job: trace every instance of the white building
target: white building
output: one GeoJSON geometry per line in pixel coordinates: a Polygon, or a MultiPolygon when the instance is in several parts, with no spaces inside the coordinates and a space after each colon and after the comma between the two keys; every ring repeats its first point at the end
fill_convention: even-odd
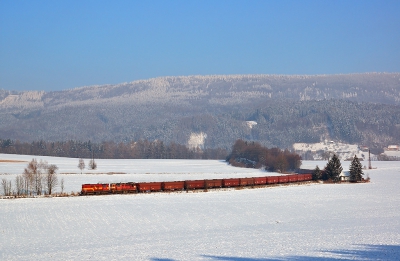
{"type": "Polygon", "coordinates": [[[340,181],[350,181],[350,171],[342,171],[340,175],[339,174],[340,181]]]}
{"type": "Polygon", "coordinates": [[[389,145],[387,149],[389,151],[399,151],[399,145],[389,145]]]}

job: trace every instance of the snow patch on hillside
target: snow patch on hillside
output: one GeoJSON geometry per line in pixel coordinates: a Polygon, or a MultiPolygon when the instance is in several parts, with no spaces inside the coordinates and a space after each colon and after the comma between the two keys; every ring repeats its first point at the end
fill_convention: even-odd
{"type": "Polygon", "coordinates": [[[257,125],[257,122],[253,121],[246,121],[247,126],[251,129],[256,125],[257,125]]]}
{"type": "Polygon", "coordinates": [[[207,139],[207,134],[203,132],[199,132],[201,133],[191,133],[191,134],[188,141],[188,147],[192,149],[197,148],[204,149],[204,144],[206,137],[207,139]]]}

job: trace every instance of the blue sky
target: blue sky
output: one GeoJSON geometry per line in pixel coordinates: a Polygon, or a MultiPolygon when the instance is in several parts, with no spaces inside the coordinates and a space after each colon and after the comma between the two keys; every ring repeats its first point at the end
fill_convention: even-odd
{"type": "Polygon", "coordinates": [[[113,84],[162,76],[229,74],[328,74],[374,72],[400,72],[400,1],[335,0],[297,1],[217,1],[198,0],[126,1],[52,0],[48,1],[32,0],[0,0],[0,89],[11,90],[38,90],[53,91],[98,84],[113,84]]]}

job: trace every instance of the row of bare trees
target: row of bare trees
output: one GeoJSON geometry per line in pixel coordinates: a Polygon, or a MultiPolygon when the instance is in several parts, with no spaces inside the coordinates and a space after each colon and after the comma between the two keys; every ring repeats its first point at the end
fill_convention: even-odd
{"type": "MultiPolygon", "coordinates": [[[[49,195],[53,195],[55,187],[59,184],[57,173],[58,168],[55,164],[50,164],[46,161],[40,160],[39,163],[36,159],[32,159],[32,161],[30,161],[22,174],[15,177],[14,187],[12,185],[12,181],[4,178],[2,179],[1,184],[3,190],[3,194],[6,196],[16,195],[14,196],[33,195],[40,195],[44,194],[49,195]]],[[[63,194],[64,186],[64,182],[61,178],[60,186],[63,194]]]]}

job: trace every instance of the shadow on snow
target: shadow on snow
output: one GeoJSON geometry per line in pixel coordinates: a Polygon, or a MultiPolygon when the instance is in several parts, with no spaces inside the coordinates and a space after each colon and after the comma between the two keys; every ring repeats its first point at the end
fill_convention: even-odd
{"type": "MultiPolygon", "coordinates": [[[[394,245],[357,245],[363,248],[359,249],[347,250],[333,250],[319,252],[324,255],[324,257],[312,256],[293,256],[270,258],[249,258],[245,257],[223,256],[206,255],[202,255],[202,257],[207,259],[221,261],[310,261],[325,261],[348,260],[372,260],[377,260],[394,261],[400,260],[400,246],[394,245]],[[332,257],[328,257],[325,255],[332,255],[332,257]]],[[[174,259],[162,258],[152,258],[151,261],[174,261],[174,259]]]]}

